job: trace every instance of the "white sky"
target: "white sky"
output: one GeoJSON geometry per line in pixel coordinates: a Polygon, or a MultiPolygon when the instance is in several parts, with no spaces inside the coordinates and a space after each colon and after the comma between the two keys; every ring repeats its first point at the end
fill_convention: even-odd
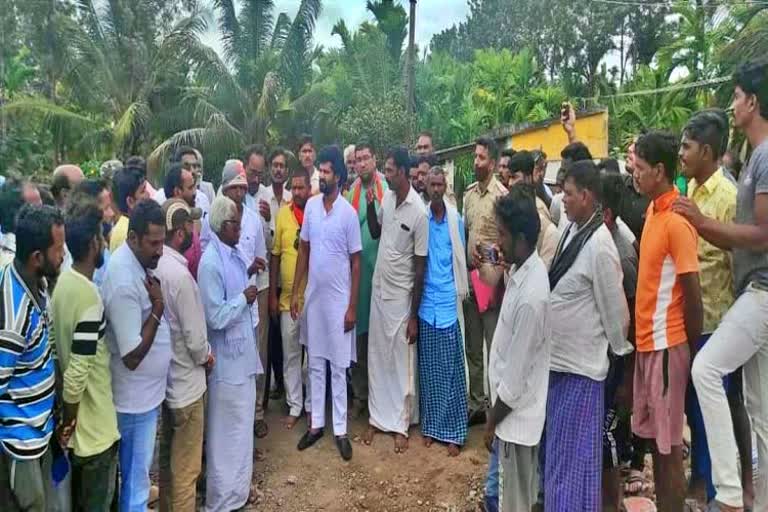
{"type": "MultiPolygon", "coordinates": [[[[427,47],[433,35],[464,20],[469,12],[468,0],[419,0],[416,6],[416,42],[421,53],[427,47]]],[[[366,10],[366,0],[324,0],[321,14],[317,22],[315,32],[315,43],[327,48],[340,46],[341,42],[339,36],[331,36],[331,30],[339,19],[344,19],[350,30],[354,30],[364,21],[373,20],[373,16],[366,10]]],[[[300,4],[300,0],[275,0],[275,7],[274,14],[275,20],[280,12],[286,12],[292,19],[300,4]]],[[[220,52],[221,46],[217,23],[214,19],[210,24],[210,28],[203,38],[203,42],[220,52]]],[[[405,0],[399,0],[407,12],[409,11],[409,2],[405,0]]],[[[210,0],[207,5],[212,6],[210,0]]]]}

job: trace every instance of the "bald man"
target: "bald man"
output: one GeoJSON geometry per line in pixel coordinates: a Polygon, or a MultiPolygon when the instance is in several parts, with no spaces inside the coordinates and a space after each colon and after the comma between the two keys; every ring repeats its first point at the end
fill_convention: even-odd
{"type": "Polygon", "coordinates": [[[53,174],[53,180],[51,188],[51,192],[58,208],[63,210],[70,192],[81,182],[84,180],[84,174],[79,166],[70,164],[64,164],[55,168],[53,174]]]}

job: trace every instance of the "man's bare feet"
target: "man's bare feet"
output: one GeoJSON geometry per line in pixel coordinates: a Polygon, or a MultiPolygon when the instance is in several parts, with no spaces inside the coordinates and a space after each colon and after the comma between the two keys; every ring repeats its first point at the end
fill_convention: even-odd
{"type": "Polygon", "coordinates": [[[283,423],[286,429],[290,430],[297,424],[299,420],[299,416],[293,416],[289,415],[284,418],[283,423]]]}
{"type": "Polygon", "coordinates": [[[456,457],[459,455],[460,451],[460,447],[454,444],[449,443],[447,449],[449,458],[450,457],[456,457]]]}
{"type": "Polygon", "coordinates": [[[431,437],[425,436],[424,435],[423,440],[424,446],[428,448],[432,445],[434,440],[431,437]]]}
{"type": "Polygon", "coordinates": [[[405,453],[408,448],[408,438],[401,434],[395,434],[394,445],[394,449],[395,453],[405,453]]]}
{"type": "Polygon", "coordinates": [[[371,425],[369,425],[367,430],[363,437],[363,442],[366,446],[370,446],[372,443],[374,436],[376,433],[376,428],[371,425]]]}

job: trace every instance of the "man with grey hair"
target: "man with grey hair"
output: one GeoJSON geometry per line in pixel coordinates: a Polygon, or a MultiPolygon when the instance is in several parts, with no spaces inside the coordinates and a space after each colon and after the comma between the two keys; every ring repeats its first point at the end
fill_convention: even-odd
{"type": "MultiPolygon", "coordinates": [[[[269,274],[266,266],[267,248],[261,216],[249,208],[245,208],[245,199],[248,189],[248,185],[243,162],[232,158],[226,162],[222,173],[221,194],[233,200],[241,214],[241,232],[238,244],[239,251],[246,266],[249,283],[256,285],[259,292],[257,302],[253,308],[253,327],[258,328],[259,354],[263,366],[267,366],[268,329],[269,323],[268,310],[269,288],[269,274]]],[[[268,428],[264,418],[263,401],[265,390],[265,379],[261,376],[257,381],[256,423],[254,427],[256,436],[262,438],[268,434],[268,428]]]]}
{"type": "Polygon", "coordinates": [[[210,224],[213,232],[200,264],[199,286],[207,324],[208,339],[216,361],[208,380],[208,403],[206,437],[207,483],[206,496],[206,511],[237,510],[248,503],[253,467],[253,433],[256,399],[256,377],[263,372],[257,349],[257,333],[253,327],[255,322],[251,307],[257,300],[258,290],[255,285],[249,284],[248,267],[241,252],[241,221],[242,211],[230,197],[218,196],[211,205],[210,224]]]}
{"type": "Polygon", "coordinates": [[[349,186],[354,182],[357,177],[356,156],[356,146],[354,144],[346,146],[343,154],[346,167],[348,172],[348,176],[345,184],[342,184],[345,190],[349,190],[349,186]]]}

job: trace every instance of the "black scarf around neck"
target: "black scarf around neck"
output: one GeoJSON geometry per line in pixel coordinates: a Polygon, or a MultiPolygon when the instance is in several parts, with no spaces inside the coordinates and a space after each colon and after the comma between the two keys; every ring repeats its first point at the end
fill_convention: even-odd
{"type": "Polygon", "coordinates": [[[550,290],[554,290],[557,284],[572,266],[585,244],[603,223],[602,208],[597,208],[590,219],[573,236],[573,240],[564,248],[565,243],[571,234],[571,227],[570,225],[559,241],[553,261],[549,272],[550,290]]]}

